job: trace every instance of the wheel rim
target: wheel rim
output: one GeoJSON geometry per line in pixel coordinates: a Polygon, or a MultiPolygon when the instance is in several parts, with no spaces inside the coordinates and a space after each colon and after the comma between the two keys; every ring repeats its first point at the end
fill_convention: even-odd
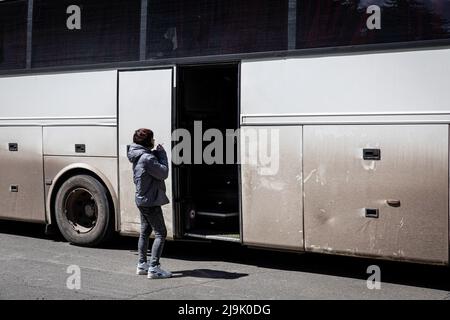
{"type": "Polygon", "coordinates": [[[89,190],[82,188],[75,188],[69,192],[66,198],[64,207],[64,211],[67,219],[70,224],[74,230],[78,233],[87,233],[91,231],[95,226],[97,222],[98,216],[98,206],[93,195],[89,190]]]}

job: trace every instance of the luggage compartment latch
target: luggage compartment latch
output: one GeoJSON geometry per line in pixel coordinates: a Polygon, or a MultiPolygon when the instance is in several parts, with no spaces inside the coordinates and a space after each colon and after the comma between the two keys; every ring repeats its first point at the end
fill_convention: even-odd
{"type": "Polygon", "coordinates": [[[375,209],[367,208],[365,210],[365,216],[368,218],[379,218],[379,209],[375,209]]]}
{"type": "Polygon", "coordinates": [[[378,149],[366,148],[368,149],[363,149],[363,159],[366,160],[381,160],[381,151],[382,150],[378,149]]]}
{"type": "Polygon", "coordinates": [[[14,152],[18,151],[18,143],[10,143],[8,144],[9,150],[10,151],[14,152]]]}
{"type": "Polygon", "coordinates": [[[75,144],[75,152],[78,153],[84,153],[86,152],[86,148],[85,144],[75,144]]]}

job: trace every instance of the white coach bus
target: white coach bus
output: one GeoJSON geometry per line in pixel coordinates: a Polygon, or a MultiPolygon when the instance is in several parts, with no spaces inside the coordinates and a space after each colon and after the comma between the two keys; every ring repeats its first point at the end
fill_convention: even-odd
{"type": "Polygon", "coordinates": [[[78,245],[97,246],[111,234],[138,235],[139,217],[135,204],[131,165],[126,154],[135,129],[149,127],[171,156],[172,133],[176,128],[198,135],[196,124],[201,123],[202,129],[241,130],[232,148],[236,152],[235,163],[172,163],[167,188],[171,203],[163,208],[170,239],[201,238],[236,242],[248,246],[304,252],[316,252],[449,265],[449,135],[450,113],[450,0],[416,0],[235,0],[0,0],[0,219],[35,222],[58,228],[67,240],[78,245]],[[246,161],[268,145],[275,146],[276,170],[267,175],[262,159],[246,161]],[[276,132],[277,139],[262,139],[261,132],[276,132]],[[257,149],[245,148],[251,142],[257,149]]]}

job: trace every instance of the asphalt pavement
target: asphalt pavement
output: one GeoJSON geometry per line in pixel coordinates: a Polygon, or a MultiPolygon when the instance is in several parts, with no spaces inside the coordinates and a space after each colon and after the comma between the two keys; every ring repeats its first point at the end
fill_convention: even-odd
{"type": "Polygon", "coordinates": [[[117,236],[113,241],[101,248],[84,248],[68,244],[59,236],[46,236],[42,225],[4,221],[0,221],[0,299],[205,299],[252,299],[381,299],[385,300],[400,299],[450,299],[450,268],[445,267],[316,254],[301,254],[261,250],[244,247],[236,243],[167,242],[161,263],[163,267],[173,272],[174,278],[163,280],[149,280],[144,276],[135,276],[137,238],[117,236]],[[369,289],[367,268],[373,264],[380,268],[380,289],[369,289]]]}

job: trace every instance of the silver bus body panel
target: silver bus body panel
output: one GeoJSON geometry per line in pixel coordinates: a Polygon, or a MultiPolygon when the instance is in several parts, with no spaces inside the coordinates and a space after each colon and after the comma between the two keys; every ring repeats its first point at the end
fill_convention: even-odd
{"type": "MultiPolygon", "coordinates": [[[[0,78],[0,94],[1,98],[0,119],[0,129],[9,131],[14,139],[19,142],[25,139],[33,140],[33,155],[22,155],[20,159],[24,159],[26,164],[17,162],[19,166],[18,170],[23,177],[27,177],[30,190],[17,205],[17,212],[23,206],[34,204],[33,209],[22,208],[16,219],[51,223],[51,193],[59,177],[69,170],[80,168],[97,174],[103,181],[109,190],[117,211],[118,211],[117,150],[117,70],[97,72],[80,72],[0,78]],[[36,168],[40,167],[41,181],[31,181],[33,176],[28,173],[32,161],[36,168]],[[86,153],[75,154],[75,143],[86,144],[86,153]],[[51,181],[53,185],[44,187],[44,181],[51,181]],[[39,209],[38,201],[44,203],[44,210],[39,209]],[[41,211],[37,220],[35,210],[41,211]],[[48,155],[52,155],[44,158],[44,152],[48,155]],[[30,134],[29,130],[37,130],[30,134]],[[96,155],[102,158],[91,157],[96,155]]],[[[6,157],[0,157],[2,172],[14,172],[14,166],[5,161],[6,157]]],[[[7,147],[7,141],[2,141],[1,148],[7,147]]],[[[4,219],[7,214],[2,210],[0,214],[4,219]]],[[[6,198],[2,195],[0,199],[2,205],[6,198]]],[[[6,134],[1,137],[6,139],[6,134]]]]}
{"type": "MultiPolygon", "coordinates": [[[[241,128],[303,126],[304,195],[305,249],[309,251],[439,264],[449,264],[449,208],[448,125],[450,121],[450,92],[447,87],[450,82],[450,49],[401,52],[358,54],[344,56],[292,58],[243,61],[241,67],[241,128]],[[382,152],[390,162],[378,164],[378,172],[362,170],[362,159],[355,160],[365,146],[369,146],[381,140],[386,147],[382,152]],[[380,219],[361,217],[364,206],[379,205],[380,219]],[[384,204],[388,197],[404,199],[400,208],[391,208],[384,204]],[[314,170],[326,166],[326,179],[320,180],[314,170]],[[346,179],[357,180],[355,190],[346,188],[346,179]],[[410,186],[413,177],[423,180],[423,184],[410,186]],[[320,138],[329,126],[333,128],[327,139],[320,138]],[[350,165],[349,175],[341,170],[350,165]],[[415,126],[407,127],[413,124],[422,129],[415,132],[415,126]],[[341,206],[332,210],[337,201],[341,206]],[[349,134],[349,127],[357,127],[349,134]],[[369,173],[376,175],[375,180],[369,173]]],[[[262,182],[242,170],[243,201],[258,198],[262,182]]],[[[272,205],[261,197],[261,208],[272,205]]],[[[244,205],[243,217],[249,213],[244,205]]],[[[261,223],[255,217],[251,223],[261,223]]]]}
{"type": "Polygon", "coordinates": [[[305,202],[304,212],[305,222],[305,247],[307,251],[322,252],[331,252],[367,256],[381,256],[385,258],[412,261],[423,261],[440,264],[448,264],[448,125],[418,125],[384,126],[304,126],[304,180],[305,202]],[[381,160],[363,160],[363,148],[379,148],[381,152],[381,160]],[[366,217],[366,208],[379,210],[379,218],[366,217]],[[389,206],[388,201],[399,201],[398,206],[389,206]]]}
{"type": "MultiPolygon", "coordinates": [[[[139,128],[149,128],[153,130],[157,144],[163,144],[168,156],[169,163],[171,163],[172,104],[173,73],[173,68],[162,69],[119,72],[119,167],[120,197],[121,233],[126,234],[140,234],[140,215],[135,203],[135,186],[133,180],[132,166],[127,157],[127,145],[131,145],[134,132],[139,128]]],[[[169,168],[169,176],[166,181],[167,195],[172,202],[162,207],[166,224],[169,238],[173,238],[174,227],[172,200],[172,191],[171,168],[169,168]]]]}
{"type": "Polygon", "coordinates": [[[338,124],[342,125],[371,124],[450,124],[450,113],[442,113],[433,114],[434,113],[398,114],[366,114],[362,115],[354,114],[305,114],[279,115],[275,114],[271,115],[241,115],[241,121],[242,125],[247,126],[276,125],[311,125],[338,124]]]}
{"type": "Polygon", "coordinates": [[[55,117],[51,118],[31,117],[16,118],[6,117],[0,118],[0,126],[34,126],[53,127],[57,127],[64,126],[62,127],[75,126],[82,127],[86,126],[113,127],[117,127],[117,119],[114,115],[110,117],[55,117]]]}
{"type": "Polygon", "coordinates": [[[285,126],[283,127],[246,127],[241,130],[241,147],[242,201],[243,243],[247,245],[303,251],[303,218],[302,163],[302,126],[285,126]],[[254,155],[261,151],[270,155],[270,151],[264,152],[269,144],[269,150],[273,150],[279,154],[278,168],[273,167],[273,172],[267,167],[268,163],[262,163],[262,158],[254,155]],[[280,137],[279,141],[261,139],[262,134],[267,134],[270,138],[272,129],[280,137]]]}
{"type": "Polygon", "coordinates": [[[42,223],[45,222],[45,207],[43,195],[44,194],[43,171],[42,144],[42,127],[0,127],[0,216],[3,218],[42,223]],[[17,144],[17,151],[10,151],[9,145],[11,143],[17,144]]]}
{"type": "Polygon", "coordinates": [[[44,155],[71,156],[80,156],[87,157],[91,156],[96,157],[117,157],[117,127],[101,126],[60,126],[56,127],[43,127],[44,147],[44,155]],[[76,145],[82,145],[85,149],[83,153],[78,149],[78,153],[76,149],[76,145]]]}
{"type": "Polygon", "coordinates": [[[0,95],[1,99],[0,118],[12,118],[16,119],[39,118],[47,119],[58,118],[79,118],[94,117],[99,118],[116,117],[117,111],[117,100],[117,70],[90,72],[81,72],[41,75],[34,75],[15,77],[0,78],[0,95]]]}
{"type": "Polygon", "coordinates": [[[441,113],[450,114],[450,91],[448,87],[450,80],[450,48],[441,50],[424,50],[401,52],[355,54],[338,56],[293,58],[266,60],[243,61],[241,67],[241,115],[311,115],[382,114],[441,113]]]}

